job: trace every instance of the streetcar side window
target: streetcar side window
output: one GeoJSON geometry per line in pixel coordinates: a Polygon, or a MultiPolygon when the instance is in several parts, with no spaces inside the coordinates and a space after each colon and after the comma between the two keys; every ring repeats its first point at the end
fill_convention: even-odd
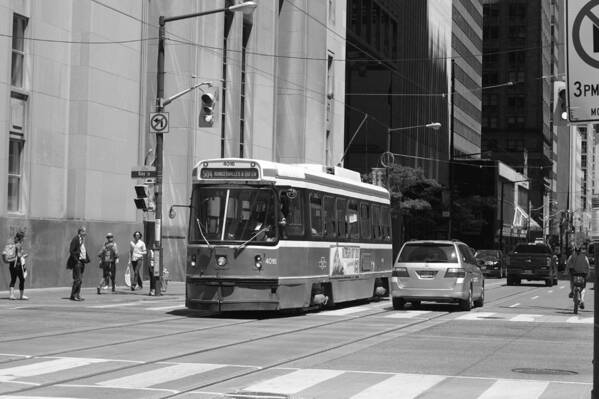
{"type": "Polygon", "coordinates": [[[347,213],[345,218],[346,222],[347,230],[347,238],[354,241],[359,241],[359,224],[358,203],[356,199],[351,199],[348,203],[347,213]]]}
{"type": "Polygon", "coordinates": [[[372,235],[371,219],[370,212],[370,204],[365,203],[361,203],[360,210],[360,222],[361,228],[360,230],[362,239],[370,239],[372,235]]]}
{"type": "Polygon", "coordinates": [[[311,232],[312,236],[321,237],[323,232],[323,219],[322,198],[322,194],[318,193],[310,193],[310,220],[311,232]]]}
{"type": "Polygon", "coordinates": [[[303,238],[305,229],[304,216],[304,192],[293,189],[281,191],[280,197],[281,205],[281,215],[286,218],[285,234],[286,238],[303,238]]]}
{"type": "Polygon", "coordinates": [[[338,198],[337,201],[336,211],[337,213],[336,217],[337,221],[337,234],[340,239],[346,237],[346,220],[347,204],[347,200],[345,199],[338,198]]]}
{"type": "Polygon", "coordinates": [[[337,229],[335,205],[335,198],[328,196],[324,196],[324,215],[325,227],[324,236],[328,238],[335,238],[337,234],[337,229]]]}
{"type": "Polygon", "coordinates": [[[376,205],[372,207],[372,223],[373,235],[374,239],[379,240],[381,239],[382,233],[380,227],[380,207],[376,205]]]}
{"type": "Polygon", "coordinates": [[[381,217],[381,221],[383,237],[382,237],[384,241],[390,242],[391,240],[391,236],[392,232],[391,231],[390,208],[386,206],[382,207],[381,217]]]}

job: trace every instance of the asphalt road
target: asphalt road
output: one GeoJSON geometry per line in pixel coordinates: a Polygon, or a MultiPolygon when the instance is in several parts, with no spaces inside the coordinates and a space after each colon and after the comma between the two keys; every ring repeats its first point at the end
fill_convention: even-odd
{"type": "Polygon", "coordinates": [[[565,281],[551,288],[535,283],[507,287],[505,280],[487,279],[485,306],[464,313],[449,305],[423,304],[416,309],[393,310],[389,300],[361,303],[319,312],[275,314],[242,313],[218,315],[189,311],[184,308],[184,285],[170,282],[168,293],[159,297],[149,297],[146,290],[132,292],[122,287],[114,294],[97,295],[94,290],[84,289],[85,302],[68,301],[69,288],[28,290],[29,301],[9,301],[7,291],[0,293],[0,398],[196,398],[339,398],[482,399],[589,398],[592,387],[593,311],[593,290],[588,290],[585,310],[574,316],[565,281]]]}

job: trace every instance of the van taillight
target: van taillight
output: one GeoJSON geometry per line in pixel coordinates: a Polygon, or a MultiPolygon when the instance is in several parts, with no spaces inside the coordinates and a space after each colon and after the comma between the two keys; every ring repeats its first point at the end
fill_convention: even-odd
{"type": "Polygon", "coordinates": [[[446,278],[456,278],[465,277],[465,270],[462,268],[448,268],[445,275],[446,278]]]}
{"type": "Polygon", "coordinates": [[[392,272],[392,277],[409,277],[409,275],[406,267],[396,267],[392,272]]]}

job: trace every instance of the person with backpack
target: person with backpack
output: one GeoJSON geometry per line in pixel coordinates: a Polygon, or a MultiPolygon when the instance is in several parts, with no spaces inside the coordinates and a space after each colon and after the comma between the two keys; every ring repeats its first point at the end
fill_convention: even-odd
{"type": "Polygon", "coordinates": [[[20,294],[18,299],[24,300],[30,299],[24,295],[24,288],[25,278],[24,274],[25,270],[23,262],[25,255],[23,252],[24,232],[20,230],[15,234],[17,235],[7,243],[2,253],[2,258],[4,262],[9,264],[9,270],[11,279],[9,287],[10,289],[9,300],[16,300],[14,289],[17,277],[19,278],[19,286],[20,294]]]}
{"type": "Polygon", "coordinates": [[[100,295],[103,288],[108,286],[110,281],[112,284],[112,292],[115,293],[115,287],[116,265],[119,261],[119,257],[118,248],[112,233],[108,233],[106,236],[106,241],[98,253],[98,257],[100,258],[100,268],[102,271],[102,277],[97,288],[97,294],[100,295]]]}

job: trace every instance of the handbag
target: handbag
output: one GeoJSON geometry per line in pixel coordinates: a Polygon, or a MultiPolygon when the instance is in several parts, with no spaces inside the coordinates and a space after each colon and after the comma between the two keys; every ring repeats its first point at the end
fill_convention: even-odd
{"type": "Polygon", "coordinates": [[[129,261],[125,269],[124,278],[126,286],[129,287],[131,286],[131,262],[129,261]]]}

